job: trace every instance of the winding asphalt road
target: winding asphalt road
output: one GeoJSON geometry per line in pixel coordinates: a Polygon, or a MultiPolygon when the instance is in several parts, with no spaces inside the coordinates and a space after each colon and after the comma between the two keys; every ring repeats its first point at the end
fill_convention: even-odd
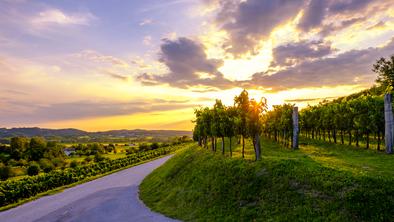
{"type": "Polygon", "coordinates": [[[69,221],[94,222],[98,221],[109,222],[114,221],[118,222],[127,221],[161,222],[176,221],[151,211],[139,200],[138,193],[138,187],[142,180],[146,176],[156,168],[172,157],[170,155],[162,158],[117,172],[101,178],[67,189],[60,193],[40,198],[36,200],[6,211],[0,212],[0,222],[19,222],[38,221],[36,222],[69,221]]]}

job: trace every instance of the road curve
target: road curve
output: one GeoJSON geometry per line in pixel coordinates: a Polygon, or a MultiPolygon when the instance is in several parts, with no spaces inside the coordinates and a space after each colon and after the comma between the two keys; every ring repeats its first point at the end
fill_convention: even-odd
{"type": "Polygon", "coordinates": [[[116,221],[148,221],[146,222],[176,221],[151,211],[139,200],[138,193],[138,187],[144,177],[168,160],[172,156],[168,156],[130,168],[120,171],[98,179],[67,189],[62,192],[50,196],[46,196],[0,213],[0,222],[23,222],[34,221],[47,222],[57,221],[90,222],[101,221],[105,222],[116,221]]]}

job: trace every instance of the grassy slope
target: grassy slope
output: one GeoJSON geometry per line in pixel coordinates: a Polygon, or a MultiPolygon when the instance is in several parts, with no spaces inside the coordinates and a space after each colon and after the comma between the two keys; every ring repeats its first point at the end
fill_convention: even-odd
{"type": "MultiPolygon", "coordinates": [[[[173,217],[188,221],[286,221],[290,220],[343,221],[355,220],[374,221],[391,220],[394,213],[394,157],[380,153],[338,145],[308,142],[309,145],[302,145],[299,151],[291,151],[269,141],[263,141],[263,160],[258,162],[240,160],[240,146],[235,146],[234,158],[224,157],[196,147],[187,150],[177,155],[155,171],[145,179],[140,187],[140,197],[152,209],[173,217]]],[[[246,158],[253,159],[253,151],[249,147],[246,158]]]]}

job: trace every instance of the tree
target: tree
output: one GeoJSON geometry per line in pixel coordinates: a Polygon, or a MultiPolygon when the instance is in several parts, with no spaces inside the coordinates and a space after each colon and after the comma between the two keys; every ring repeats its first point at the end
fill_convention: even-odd
{"type": "Polygon", "coordinates": [[[224,117],[224,128],[225,136],[229,138],[229,146],[230,156],[232,156],[232,136],[233,138],[236,134],[237,122],[238,113],[236,108],[229,106],[231,107],[226,107],[224,117]]]}
{"type": "Polygon", "coordinates": [[[27,174],[30,176],[38,175],[40,169],[39,165],[35,162],[31,162],[28,167],[27,170],[27,174]]]}
{"type": "MultiPolygon", "coordinates": [[[[225,145],[224,139],[225,135],[225,124],[226,118],[225,107],[222,103],[221,100],[216,100],[213,110],[214,116],[214,121],[213,125],[214,127],[214,131],[216,136],[221,138],[222,142],[222,153],[224,156],[225,149],[224,145],[225,145]]],[[[216,150],[216,138],[215,140],[215,152],[216,150]]]]}
{"type": "Polygon", "coordinates": [[[46,151],[46,142],[44,138],[40,137],[32,137],[30,141],[29,147],[27,151],[28,158],[29,160],[38,161],[39,159],[43,158],[44,154],[46,151]]]}
{"type": "Polygon", "coordinates": [[[10,142],[11,154],[11,158],[18,160],[21,158],[23,158],[23,154],[25,153],[29,146],[29,142],[28,138],[24,137],[13,137],[10,142]]]}
{"type": "Polygon", "coordinates": [[[239,128],[240,132],[239,133],[242,137],[242,158],[244,158],[245,141],[245,137],[247,137],[247,117],[249,110],[249,99],[248,92],[244,89],[240,94],[240,95],[235,97],[234,100],[234,104],[238,111],[240,118],[240,123],[239,128]]]}
{"type": "Polygon", "coordinates": [[[377,82],[387,87],[387,86],[394,87],[394,55],[393,55],[387,59],[383,58],[383,57],[378,60],[377,61],[373,66],[373,71],[378,74],[378,76],[376,82],[377,82]]]}
{"type": "Polygon", "coordinates": [[[260,137],[261,131],[262,133],[261,121],[263,113],[267,110],[267,101],[265,98],[261,98],[260,102],[255,101],[254,99],[250,100],[249,106],[248,119],[248,129],[249,134],[252,139],[255,152],[256,160],[260,160],[261,154],[260,137]]]}
{"type": "Polygon", "coordinates": [[[11,171],[9,166],[7,166],[0,162],[0,180],[6,180],[10,177],[11,171]]]}

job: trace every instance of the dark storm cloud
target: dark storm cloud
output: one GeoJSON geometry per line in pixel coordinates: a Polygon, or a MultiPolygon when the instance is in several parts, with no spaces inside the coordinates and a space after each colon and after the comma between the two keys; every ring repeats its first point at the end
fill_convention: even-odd
{"type": "Polygon", "coordinates": [[[255,52],[255,48],[261,39],[269,36],[273,29],[279,25],[284,23],[295,17],[302,7],[305,1],[301,0],[278,0],[274,1],[270,0],[249,0],[240,2],[236,1],[231,1],[224,0],[220,1],[220,7],[221,7],[216,20],[220,27],[229,33],[229,38],[224,47],[226,47],[228,52],[234,53],[236,55],[242,54],[248,52],[255,52]]]}
{"type": "Polygon", "coordinates": [[[313,41],[311,42],[303,41],[295,43],[291,43],[284,45],[279,46],[273,49],[273,59],[272,66],[290,66],[301,62],[310,59],[314,59],[326,56],[336,51],[331,47],[330,43],[325,43],[321,41],[313,41]]]}
{"type": "Polygon", "coordinates": [[[165,39],[162,45],[161,44],[160,62],[167,66],[169,72],[164,75],[157,75],[145,73],[138,76],[137,79],[146,85],[168,84],[171,86],[181,88],[187,88],[198,85],[221,89],[230,87],[231,81],[224,78],[222,73],[217,70],[223,63],[223,60],[212,59],[208,59],[204,49],[203,45],[188,38],[180,38],[176,40],[171,40],[165,39]]]}
{"type": "Polygon", "coordinates": [[[294,88],[312,87],[333,86],[351,84],[369,84],[376,79],[376,75],[371,70],[373,63],[382,56],[386,57],[394,53],[394,38],[390,43],[381,48],[370,48],[362,50],[353,50],[340,54],[336,57],[322,58],[317,60],[305,62],[298,65],[269,75],[265,73],[257,73],[253,75],[252,80],[244,83],[245,86],[252,87],[257,87],[270,88],[274,91],[284,90],[294,88]]]}

